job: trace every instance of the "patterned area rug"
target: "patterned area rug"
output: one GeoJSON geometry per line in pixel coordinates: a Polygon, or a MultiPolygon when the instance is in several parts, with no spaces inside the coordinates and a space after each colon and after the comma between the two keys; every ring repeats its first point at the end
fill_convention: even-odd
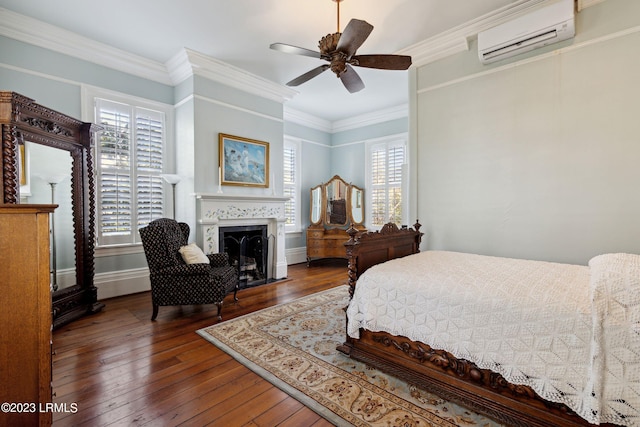
{"type": "Polygon", "coordinates": [[[200,335],[231,355],[241,363],[313,410],[337,426],[445,426],[474,426],[487,427],[500,425],[484,417],[441,399],[434,395],[352,360],[335,349],[345,338],[345,308],[349,301],[347,285],[335,288],[199,330],[200,335]]]}

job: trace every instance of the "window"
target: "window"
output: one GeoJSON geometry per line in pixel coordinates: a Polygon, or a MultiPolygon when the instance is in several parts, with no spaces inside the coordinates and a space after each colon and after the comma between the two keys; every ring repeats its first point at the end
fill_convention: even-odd
{"type": "Polygon", "coordinates": [[[300,161],[300,142],[291,138],[285,137],[284,145],[283,174],[283,196],[291,198],[285,204],[285,232],[298,232],[301,230],[300,211],[300,173],[299,169],[300,161]]]}
{"type": "Polygon", "coordinates": [[[164,216],[164,204],[163,183],[160,175],[163,171],[163,154],[166,142],[166,112],[130,103],[97,97],[94,101],[95,111],[95,120],[103,129],[97,136],[96,148],[97,202],[98,246],[130,244],[140,242],[137,230],[153,220],[164,216]]]}
{"type": "Polygon", "coordinates": [[[403,171],[406,161],[406,139],[396,137],[388,139],[375,141],[368,144],[367,153],[367,166],[369,210],[368,221],[369,227],[375,229],[381,227],[390,221],[401,225],[406,215],[406,199],[403,195],[403,171]]]}

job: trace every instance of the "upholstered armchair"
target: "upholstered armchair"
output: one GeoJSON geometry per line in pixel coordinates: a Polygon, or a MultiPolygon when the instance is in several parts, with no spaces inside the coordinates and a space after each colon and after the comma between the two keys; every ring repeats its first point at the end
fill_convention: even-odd
{"type": "Polygon", "coordinates": [[[194,246],[188,245],[189,227],[186,223],[180,223],[170,218],[161,218],[151,222],[145,227],[139,230],[150,272],[151,289],[153,309],[152,320],[156,319],[159,306],[210,304],[217,304],[217,314],[220,321],[223,300],[227,294],[233,291],[237,302],[237,294],[238,278],[237,271],[229,263],[228,254],[224,253],[204,254],[200,251],[200,260],[186,262],[180,252],[194,246]]]}

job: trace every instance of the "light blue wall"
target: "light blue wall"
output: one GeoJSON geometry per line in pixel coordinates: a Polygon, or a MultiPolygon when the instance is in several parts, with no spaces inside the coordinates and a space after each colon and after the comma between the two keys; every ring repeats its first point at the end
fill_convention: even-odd
{"type": "Polygon", "coordinates": [[[640,71],[640,2],[633,0],[608,0],[585,9],[577,15],[575,39],[488,66],[479,65],[475,43],[470,51],[418,68],[413,118],[416,122],[415,153],[411,167],[417,167],[417,207],[428,248],[584,264],[593,256],[606,252],[640,252],[640,192],[636,191],[640,178],[640,132],[637,102],[640,97],[640,86],[637,82],[640,71]],[[564,50],[546,55],[555,49],[564,50]]]}

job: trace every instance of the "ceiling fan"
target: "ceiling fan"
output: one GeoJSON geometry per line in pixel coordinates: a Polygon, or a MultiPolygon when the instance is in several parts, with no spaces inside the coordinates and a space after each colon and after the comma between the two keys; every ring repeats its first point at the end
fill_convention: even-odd
{"type": "Polygon", "coordinates": [[[332,70],[341,81],[349,92],[354,93],[363,89],[365,84],[352,66],[356,66],[379,69],[392,70],[407,70],[411,64],[411,57],[403,55],[382,54],[366,55],[356,55],[356,51],[364,42],[370,34],[374,27],[365,21],[352,18],[341,34],[340,31],[340,3],[344,0],[331,0],[337,3],[337,33],[328,34],[319,41],[319,52],[282,43],[271,44],[269,48],[283,52],[307,56],[322,59],[329,62],[329,64],[323,64],[303,74],[287,83],[288,86],[297,86],[310,80],[328,69],[332,70]]]}

